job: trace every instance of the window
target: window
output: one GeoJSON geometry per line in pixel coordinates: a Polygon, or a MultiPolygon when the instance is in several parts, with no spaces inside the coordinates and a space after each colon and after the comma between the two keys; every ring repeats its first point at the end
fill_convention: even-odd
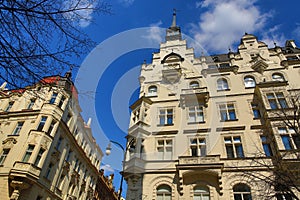
{"type": "Polygon", "coordinates": [[[9,112],[12,107],[14,103],[13,101],[11,102],[9,102],[5,110],[5,112],[9,112]]]}
{"type": "Polygon", "coordinates": [[[50,101],[49,102],[50,104],[54,104],[56,100],[58,93],[56,93],[54,92],[51,97],[50,101]]]}
{"type": "Polygon", "coordinates": [[[239,183],[241,184],[238,184],[233,187],[234,199],[235,200],[252,200],[251,194],[251,190],[250,187],[249,187],[245,184],[239,183]]]}
{"type": "Polygon", "coordinates": [[[275,81],[285,81],[285,80],[282,74],[278,73],[274,73],[273,75],[272,73],[272,80],[275,81]]]}
{"type": "Polygon", "coordinates": [[[171,200],[172,198],[172,190],[170,186],[164,184],[159,186],[158,186],[156,191],[157,195],[157,198],[155,199],[160,200],[171,200]]]}
{"type": "Polygon", "coordinates": [[[30,101],[27,107],[27,109],[32,109],[34,105],[36,100],[34,99],[30,99],[30,101]]]}
{"type": "Polygon", "coordinates": [[[25,122],[18,122],[16,127],[13,133],[13,135],[19,135],[20,132],[24,123],[25,122]]]}
{"type": "Polygon", "coordinates": [[[246,76],[244,79],[244,84],[246,88],[250,88],[255,87],[256,83],[255,84],[255,79],[251,76],[246,76]]]}
{"type": "Polygon", "coordinates": [[[236,120],[235,108],[233,103],[229,103],[227,104],[219,104],[219,110],[221,118],[221,122],[222,121],[236,120]]]}
{"type": "Polygon", "coordinates": [[[206,156],[206,142],[205,138],[192,138],[190,139],[190,143],[191,155],[194,156],[206,156]]]}
{"type": "Polygon", "coordinates": [[[209,200],[210,198],[209,188],[208,187],[200,186],[195,186],[193,190],[194,192],[194,198],[192,199],[197,200],[209,200]]]}
{"type": "Polygon", "coordinates": [[[66,98],[64,97],[66,96],[62,96],[58,105],[58,107],[62,108],[63,105],[66,98]]]}
{"type": "Polygon", "coordinates": [[[38,166],[43,154],[45,151],[43,148],[40,148],[40,149],[37,156],[35,161],[34,164],[36,166],[38,166]]]}
{"type": "Polygon", "coordinates": [[[42,116],[41,120],[37,128],[37,131],[42,131],[46,122],[47,118],[46,116],[42,116]]]}
{"type": "Polygon", "coordinates": [[[140,117],[140,107],[136,108],[136,109],[132,111],[132,119],[133,123],[137,123],[139,121],[140,117]]]}
{"type": "Polygon", "coordinates": [[[59,138],[56,145],[56,149],[59,150],[60,150],[60,147],[63,139],[64,138],[60,137],[59,138]]]}
{"type": "Polygon", "coordinates": [[[66,122],[69,126],[72,120],[72,114],[70,113],[68,113],[66,119],[65,123],[66,122]]]}
{"type": "Polygon", "coordinates": [[[256,103],[251,103],[252,111],[253,111],[253,115],[254,119],[262,118],[261,117],[261,116],[258,104],[256,103]]]}
{"type": "Polygon", "coordinates": [[[66,161],[69,162],[70,161],[71,153],[72,155],[72,150],[69,150],[67,156],[66,157],[66,161]]]}
{"type": "Polygon", "coordinates": [[[203,107],[197,106],[190,106],[188,109],[188,122],[192,123],[199,122],[204,122],[204,116],[203,107]]]}
{"type": "Polygon", "coordinates": [[[295,198],[294,199],[290,193],[284,193],[283,195],[283,192],[277,192],[276,195],[276,199],[279,200],[294,200],[295,198]]]}
{"type": "Polygon", "coordinates": [[[296,134],[294,129],[293,128],[279,127],[278,128],[278,133],[280,134],[284,148],[286,149],[284,150],[290,150],[300,148],[300,143],[299,136],[296,134]]]}
{"type": "Polygon", "coordinates": [[[161,139],[157,140],[157,145],[158,159],[165,160],[173,159],[172,158],[172,152],[173,144],[172,146],[173,142],[172,139],[161,139]]]}
{"type": "Polygon", "coordinates": [[[159,124],[162,125],[173,125],[173,119],[174,115],[173,112],[173,108],[162,108],[160,109],[159,110],[159,124]]]}
{"type": "Polygon", "coordinates": [[[217,90],[228,90],[229,88],[227,80],[223,78],[219,79],[217,81],[217,90]]]}
{"type": "Polygon", "coordinates": [[[46,171],[45,178],[49,179],[50,175],[53,165],[51,162],[48,166],[48,167],[46,171]]]}
{"type": "Polygon", "coordinates": [[[28,162],[34,149],[35,145],[28,145],[28,147],[22,160],[22,162],[28,162]]]}
{"type": "Polygon", "coordinates": [[[261,140],[264,152],[267,157],[269,157],[273,155],[272,152],[271,148],[266,136],[261,136],[261,138],[260,136],[261,140]]]}
{"type": "Polygon", "coordinates": [[[199,83],[196,81],[192,81],[191,83],[190,81],[189,87],[190,89],[199,88],[199,83]]]}
{"type": "Polygon", "coordinates": [[[156,96],[157,94],[157,86],[150,86],[148,89],[148,95],[151,96],[156,96]]]}
{"type": "Polygon", "coordinates": [[[0,157],[0,165],[3,165],[6,158],[10,150],[11,149],[3,149],[3,150],[0,157]]]}
{"type": "Polygon", "coordinates": [[[56,123],[55,119],[54,121],[53,119],[50,125],[47,133],[50,134],[51,134],[52,131],[56,123]]]}
{"type": "Polygon", "coordinates": [[[227,157],[230,158],[243,158],[244,156],[242,144],[240,136],[233,136],[229,137],[224,137],[224,140],[226,149],[227,157]]]}
{"type": "Polygon", "coordinates": [[[268,93],[267,96],[268,101],[271,108],[272,109],[284,108],[288,108],[288,106],[284,96],[282,92],[277,92],[275,93],[268,93]]]}

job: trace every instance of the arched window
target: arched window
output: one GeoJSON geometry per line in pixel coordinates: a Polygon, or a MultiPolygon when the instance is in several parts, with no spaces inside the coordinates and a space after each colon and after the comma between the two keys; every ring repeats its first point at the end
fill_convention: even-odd
{"type": "Polygon", "coordinates": [[[191,89],[195,88],[199,88],[199,83],[197,81],[194,81],[190,82],[189,86],[191,89]]]}
{"type": "Polygon", "coordinates": [[[246,88],[248,88],[255,87],[256,83],[255,84],[255,79],[251,76],[246,76],[244,79],[244,84],[246,88]]]}
{"type": "Polygon", "coordinates": [[[246,184],[240,183],[238,184],[237,184],[233,187],[234,199],[235,200],[252,200],[251,193],[251,191],[250,186],[249,188],[246,184]]]}
{"type": "Polygon", "coordinates": [[[197,200],[209,200],[210,198],[209,188],[204,186],[195,186],[194,189],[194,198],[192,199],[197,200]]]}
{"type": "Polygon", "coordinates": [[[157,187],[157,198],[155,199],[160,200],[171,200],[171,196],[172,190],[170,186],[164,184],[157,187]]]}
{"type": "Polygon", "coordinates": [[[274,73],[273,75],[272,73],[272,80],[275,81],[285,81],[285,80],[282,74],[278,73],[274,73]]]}
{"type": "Polygon", "coordinates": [[[153,85],[154,86],[150,86],[148,89],[148,94],[149,96],[153,96],[157,95],[157,87],[153,85]]]}
{"type": "Polygon", "coordinates": [[[228,90],[229,88],[227,80],[223,78],[221,78],[217,80],[217,90],[228,90]]]}

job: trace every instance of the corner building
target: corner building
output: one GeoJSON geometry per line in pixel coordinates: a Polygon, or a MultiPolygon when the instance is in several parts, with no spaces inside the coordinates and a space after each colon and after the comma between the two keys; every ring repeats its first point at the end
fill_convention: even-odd
{"type": "MultiPolygon", "coordinates": [[[[263,199],[271,196],[278,199],[292,199],[290,195],[276,189],[274,185],[266,184],[267,177],[273,177],[274,158],[280,157],[283,165],[298,170],[299,181],[299,135],[293,130],[288,128],[279,112],[294,108],[289,98],[291,92],[298,92],[299,97],[300,50],[293,41],[287,41],[284,47],[269,48],[264,42],[258,41],[254,35],[247,34],[243,36],[236,52],[232,52],[216,55],[195,57],[193,48],[187,48],[186,40],[182,39],[180,28],[176,24],[176,16],[174,13],[172,26],[166,30],[166,41],[160,44],[159,52],[153,53],[152,64],[141,64],[139,99],[131,106],[132,110],[127,140],[134,150],[127,153],[124,174],[128,185],[127,200],[139,199],[156,200],[194,199],[211,200],[217,199],[224,200],[246,200],[263,199]]],[[[296,197],[300,195],[295,191],[296,197]]]]}
{"type": "MultiPolygon", "coordinates": [[[[36,84],[23,89],[11,90],[6,90],[3,84],[0,91],[0,140],[1,144],[0,149],[0,200],[57,200],[61,199],[68,200],[86,200],[94,198],[95,191],[98,184],[98,179],[104,180],[102,176],[99,172],[100,164],[103,154],[92,135],[90,126],[91,120],[85,123],[80,114],[81,110],[78,101],[78,95],[76,89],[70,79],[70,75],[68,72],[65,77],[58,76],[46,77],[36,84]]],[[[116,199],[116,195],[110,185],[111,195],[115,197],[109,199],[116,199]]],[[[106,181],[100,181],[103,187],[108,187],[106,181]]],[[[99,191],[96,199],[108,199],[98,195],[99,191]]]]}

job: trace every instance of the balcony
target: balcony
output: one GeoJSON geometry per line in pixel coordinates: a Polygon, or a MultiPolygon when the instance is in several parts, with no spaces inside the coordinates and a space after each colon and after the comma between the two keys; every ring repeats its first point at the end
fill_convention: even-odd
{"type": "Polygon", "coordinates": [[[293,161],[293,160],[299,162],[300,156],[300,151],[298,150],[280,150],[279,152],[282,159],[284,160],[288,160],[293,161]]]}
{"type": "Polygon", "coordinates": [[[34,165],[30,163],[26,163],[17,161],[18,162],[15,162],[13,167],[10,172],[10,176],[29,177],[31,179],[38,179],[41,172],[41,169],[34,165]]]}
{"type": "Polygon", "coordinates": [[[208,168],[220,168],[224,165],[223,164],[220,160],[220,156],[218,155],[211,155],[203,157],[193,156],[183,156],[179,157],[177,168],[184,168],[186,167],[191,168],[195,167],[208,168]]]}
{"type": "Polygon", "coordinates": [[[124,172],[125,171],[127,173],[142,173],[144,171],[145,165],[145,160],[142,159],[138,157],[132,157],[131,159],[125,162],[124,172]]]}
{"type": "Polygon", "coordinates": [[[209,93],[207,89],[207,87],[201,87],[203,88],[198,88],[182,89],[180,98],[181,102],[181,105],[185,106],[189,104],[192,104],[196,102],[202,102],[206,107],[209,97],[209,93]]]}

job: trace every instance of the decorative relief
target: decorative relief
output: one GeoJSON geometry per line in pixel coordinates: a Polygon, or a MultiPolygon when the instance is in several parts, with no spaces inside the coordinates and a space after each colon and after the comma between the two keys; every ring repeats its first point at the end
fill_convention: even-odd
{"type": "Polygon", "coordinates": [[[4,148],[11,148],[15,143],[16,145],[17,141],[15,138],[9,137],[2,142],[4,148]]]}

